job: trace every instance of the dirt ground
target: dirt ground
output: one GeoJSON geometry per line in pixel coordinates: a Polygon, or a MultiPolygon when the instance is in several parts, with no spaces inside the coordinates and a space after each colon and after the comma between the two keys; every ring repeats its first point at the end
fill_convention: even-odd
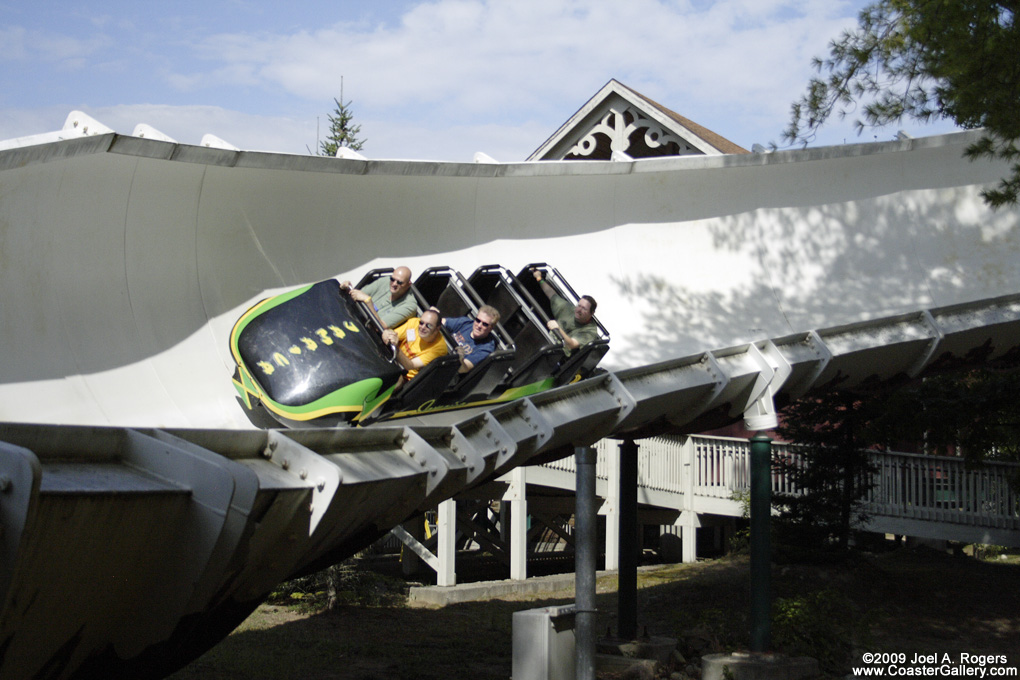
{"type": "MultiPolygon", "coordinates": [[[[816,650],[829,677],[843,677],[865,652],[1000,654],[1013,669],[1020,663],[1020,564],[1016,557],[988,561],[921,548],[901,548],[876,555],[865,555],[840,565],[775,565],[773,575],[773,650],[797,654],[805,647],[816,650]]],[[[218,646],[174,676],[174,680],[276,679],[329,680],[458,679],[505,680],[511,676],[512,613],[519,610],[572,602],[570,591],[536,598],[467,603],[433,609],[402,606],[343,606],[330,611],[308,612],[292,606],[264,605],[218,646]]],[[[700,653],[746,649],[749,642],[749,571],[747,558],[740,556],[642,571],[639,578],[639,628],[649,634],[675,637],[684,659],[659,671],[659,677],[698,678],[700,653]]],[[[615,629],[615,576],[599,579],[599,631],[615,629]]]]}

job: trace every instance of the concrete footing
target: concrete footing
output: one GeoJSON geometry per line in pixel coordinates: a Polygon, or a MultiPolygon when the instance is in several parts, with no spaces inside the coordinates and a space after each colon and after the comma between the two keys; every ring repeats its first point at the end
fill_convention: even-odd
{"type": "Polygon", "coordinates": [[[711,654],[702,657],[702,680],[799,680],[818,676],[820,672],[817,660],[809,657],[787,657],[779,654],[761,653],[738,653],[728,654],[711,654]]]}
{"type": "Polygon", "coordinates": [[[654,678],[656,671],[656,662],[649,659],[628,658],[612,654],[596,653],[596,671],[602,673],[612,673],[634,678],[654,678]]]}
{"type": "Polygon", "coordinates": [[[670,659],[677,647],[677,640],[673,638],[652,636],[635,640],[625,640],[609,637],[598,640],[596,646],[597,652],[601,654],[620,656],[625,658],[650,660],[665,665],[670,659]]]}

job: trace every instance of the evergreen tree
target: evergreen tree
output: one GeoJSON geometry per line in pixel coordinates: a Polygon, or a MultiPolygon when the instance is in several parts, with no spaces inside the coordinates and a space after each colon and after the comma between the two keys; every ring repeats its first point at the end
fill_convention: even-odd
{"type": "MultiPolygon", "coordinates": [[[[1017,367],[1007,364],[940,373],[919,380],[855,391],[838,390],[798,400],[782,409],[781,425],[776,430],[781,438],[798,444],[793,458],[775,450],[772,469],[787,474],[800,494],[774,495],[774,505],[780,512],[775,525],[779,543],[819,547],[834,544],[846,548],[853,529],[867,518],[859,508],[871,485],[872,468],[867,451],[917,448],[934,455],[962,455],[969,465],[978,466],[986,459],[1017,460],[1020,456],[1020,387],[1017,367]]],[[[1020,486],[1020,476],[1009,483],[1015,490],[1020,486]]]]}
{"type": "Polygon", "coordinates": [[[1011,171],[997,186],[982,193],[992,207],[1016,203],[1020,189],[1020,77],[1020,27],[1017,23],[1018,0],[878,0],[860,12],[858,27],[830,43],[830,57],[813,61],[821,76],[811,79],[806,94],[792,106],[792,121],[783,136],[788,142],[808,142],[831,115],[846,116],[857,108],[864,114],[857,127],[886,125],[907,117],[926,122],[949,118],[965,129],[984,128],[984,135],[964,152],[971,158],[999,158],[1011,164],[1011,171]]]}
{"type": "Polygon", "coordinates": [[[889,395],[884,401],[883,410],[874,427],[877,436],[889,442],[904,441],[923,442],[927,452],[936,455],[961,455],[974,466],[987,459],[1014,461],[1020,460],[1020,378],[1017,367],[1004,366],[985,366],[968,370],[939,373],[909,384],[889,395]]]}
{"type": "Polygon", "coordinates": [[[333,112],[327,116],[330,125],[328,137],[320,142],[319,155],[334,157],[339,147],[346,147],[355,151],[361,150],[365,140],[357,139],[362,126],[352,124],[353,114],[350,109],[351,101],[344,103],[334,97],[335,107],[333,112]]]}
{"type": "Polygon", "coordinates": [[[834,391],[821,396],[797,400],[783,409],[781,424],[776,430],[780,437],[798,445],[793,456],[785,455],[777,449],[773,456],[773,470],[787,474],[799,493],[774,495],[773,504],[781,511],[775,526],[778,542],[796,546],[823,548],[834,544],[843,549],[848,547],[852,530],[866,518],[860,510],[860,504],[871,485],[872,467],[866,450],[872,443],[871,424],[877,414],[877,400],[842,391],[834,391]]]}

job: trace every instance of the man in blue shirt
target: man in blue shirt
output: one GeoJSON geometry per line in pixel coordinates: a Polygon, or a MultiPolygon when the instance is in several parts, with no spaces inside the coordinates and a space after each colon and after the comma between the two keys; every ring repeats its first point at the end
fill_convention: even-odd
{"type": "Polygon", "coordinates": [[[499,313],[493,306],[483,305],[475,315],[473,319],[469,317],[455,317],[444,319],[444,323],[451,335],[457,343],[457,352],[460,357],[461,365],[459,372],[466,373],[479,363],[495,349],[495,339],[491,334],[492,327],[498,322],[500,317],[499,313]]]}

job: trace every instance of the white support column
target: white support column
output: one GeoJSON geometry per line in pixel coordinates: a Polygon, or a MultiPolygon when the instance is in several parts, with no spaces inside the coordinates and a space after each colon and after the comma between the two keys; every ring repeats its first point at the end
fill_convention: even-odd
{"type": "Polygon", "coordinates": [[[621,455],[619,446],[608,446],[604,451],[608,477],[606,489],[606,500],[600,509],[598,514],[606,516],[605,561],[605,571],[616,571],[619,567],[620,523],[619,520],[621,455]]]}
{"type": "Polygon", "coordinates": [[[526,470],[523,466],[513,469],[510,475],[510,484],[502,500],[510,502],[510,580],[525,580],[527,576],[527,518],[528,514],[526,496],[526,470]]]}
{"type": "Polygon", "coordinates": [[[683,496],[681,514],[674,524],[681,527],[682,555],[682,563],[695,563],[697,558],[696,541],[696,529],[701,525],[697,514],[694,510],[694,502],[696,467],[696,449],[693,439],[688,436],[684,440],[681,446],[682,467],[681,472],[681,485],[683,496]]]}
{"type": "Polygon", "coordinates": [[[451,498],[439,504],[437,512],[437,551],[438,555],[437,586],[452,586],[456,584],[455,560],[456,556],[456,501],[451,498]]]}
{"type": "Polygon", "coordinates": [[[697,558],[696,539],[696,529],[701,526],[699,517],[694,511],[683,511],[674,524],[681,528],[682,553],[682,563],[691,563],[696,562],[697,558]]]}

